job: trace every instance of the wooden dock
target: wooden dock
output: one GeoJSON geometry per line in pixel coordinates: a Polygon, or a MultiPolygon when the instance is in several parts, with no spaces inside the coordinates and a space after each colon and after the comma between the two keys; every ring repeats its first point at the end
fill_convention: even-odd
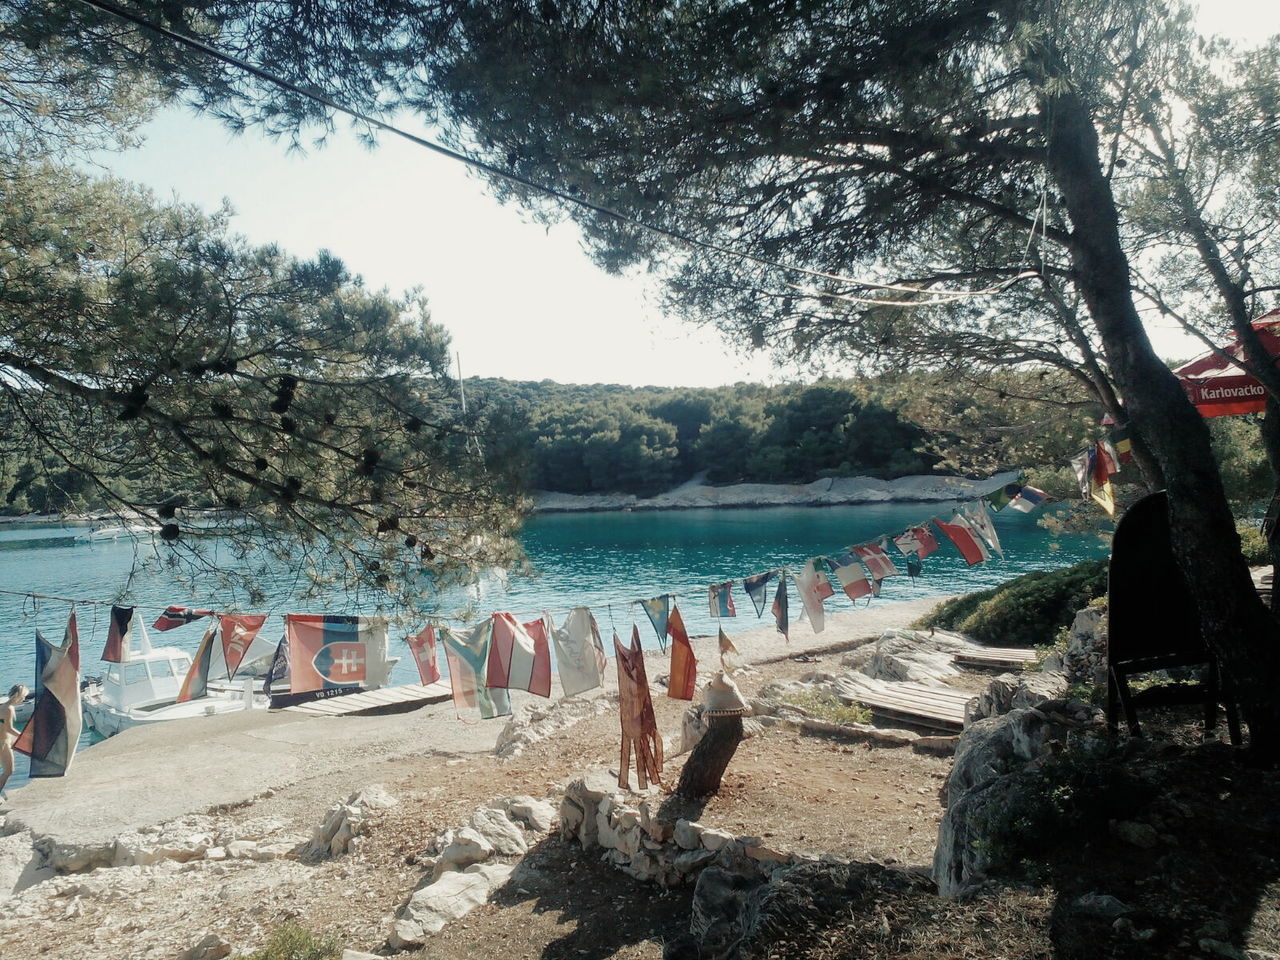
{"type": "Polygon", "coordinates": [[[932,729],[953,733],[963,729],[968,704],[975,698],[974,694],[949,688],[904,681],[885,681],[861,678],[851,683],[846,676],[839,684],[841,694],[855,700],[870,709],[874,715],[932,729]]]}
{"type": "Polygon", "coordinates": [[[313,716],[343,716],[405,712],[427,704],[443,702],[451,699],[452,693],[449,684],[438,682],[427,686],[419,684],[402,685],[312,701],[283,708],[285,712],[302,713],[313,716]]]}
{"type": "Polygon", "coordinates": [[[986,668],[1010,669],[1017,670],[1036,662],[1038,655],[1034,649],[1019,648],[976,647],[974,649],[953,655],[953,662],[959,666],[986,668]]]}

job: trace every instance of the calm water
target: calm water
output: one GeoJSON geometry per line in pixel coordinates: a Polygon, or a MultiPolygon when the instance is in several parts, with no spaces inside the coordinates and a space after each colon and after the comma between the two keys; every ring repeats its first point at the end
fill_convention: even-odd
{"type": "MultiPolygon", "coordinates": [[[[491,577],[471,589],[440,596],[442,610],[472,610],[477,619],[500,609],[531,617],[546,609],[558,620],[574,605],[591,606],[607,639],[612,628],[624,636],[637,616],[645,646],[657,646],[654,632],[633,600],[666,592],[675,593],[690,633],[705,634],[716,630],[705,600],[708,585],[837,552],[847,545],[898,532],[935,514],[949,516],[947,505],[894,504],[833,507],[546,515],[532,520],[522,539],[537,572],[532,576],[491,577]]],[[[125,540],[76,545],[71,538],[77,530],[45,526],[0,525],[0,588],[95,600],[112,600],[127,584],[147,623],[169,604],[219,608],[235,605],[232,598],[177,587],[167,572],[137,563],[152,555],[149,543],[125,540]]],[[[1062,566],[1104,554],[1103,545],[1093,536],[1051,536],[1036,524],[1037,516],[1005,511],[993,517],[1007,557],[969,569],[949,542],[925,562],[924,576],[913,582],[905,576],[887,581],[878,604],[977,590],[1030,571],[1062,566]]],[[[35,629],[60,642],[67,615],[68,604],[0,594],[0,695],[16,682],[33,683],[35,629]]],[[[81,606],[78,615],[84,674],[95,674],[106,629],[105,609],[81,606]]],[[[296,602],[290,592],[291,573],[282,570],[277,582],[265,584],[271,599],[263,610],[273,613],[262,634],[273,639],[283,633],[283,612],[304,612],[316,606],[296,602]]],[[[407,650],[394,639],[418,627],[404,622],[392,627],[392,653],[402,657],[392,676],[398,682],[418,682],[407,650]]],[[[199,622],[162,634],[152,633],[152,642],[195,649],[204,628],[199,622]]],[[[733,593],[739,616],[725,624],[727,632],[759,626],[754,609],[739,584],[733,593]]],[[[828,610],[853,608],[840,593],[828,601],[828,610]]],[[[332,597],[332,609],[354,613],[356,606],[332,597]]],[[[25,758],[19,757],[13,787],[25,780],[25,758]]],[[[801,606],[793,595],[793,617],[801,606]]]]}

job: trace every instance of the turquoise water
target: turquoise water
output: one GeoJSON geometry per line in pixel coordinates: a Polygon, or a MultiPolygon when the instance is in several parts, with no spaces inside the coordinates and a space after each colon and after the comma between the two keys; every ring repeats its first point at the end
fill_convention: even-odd
{"type": "MultiPolygon", "coordinates": [[[[897,533],[936,514],[946,518],[951,508],[941,504],[880,504],[863,506],[544,515],[532,519],[521,539],[536,573],[507,578],[491,575],[472,588],[455,590],[437,597],[442,610],[468,611],[477,619],[495,611],[510,611],[530,620],[545,608],[559,620],[572,606],[591,606],[607,639],[612,628],[624,636],[638,616],[643,644],[656,647],[656,637],[642,612],[629,601],[674,592],[691,634],[713,633],[716,625],[707,608],[707,586],[835,552],[850,544],[897,533]]],[[[220,608],[236,606],[235,598],[176,586],[171,574],[157,564],[149,541],[125,540],[75,545],[75,529],[26,525],[0,525],[0,588],[95,600],[113,600],[127,587],[149,625],[167,604],[220,608]]],[[[979,590],[1029,571],[1058,567],[1105,553],[1096,536],[1051,536],[1036,523],[1038,516],[1005,511],[993,518],[1005,549],[1005,559],[969,568],[948,542],[924,563],[924,575],[914,582],[905,576],[887,580],[878,604],[979,590]]],[[[35,630],[60,641],[69,605],[0,593],[0,695],[16,682],[33,683],[35,630]]],[[[283,633],[282,613],[315,610],[317,605],[298,603],[291,592],[293,574],[282,569],[277,579],[263,583],[271,600],[256,612],[272,612],[262,635],[275,639],[283,633]]],[[[78,616],[84,674],[97,674],[107,615],[102,607],[81,607],[78,616]]],[[[402,657],[393,674],[395,682],[417,682],[416,671],[399,638],[421,624],[393,623],[391,652],[402,657]]],[[[724,624],[730,634],[769,622],[768,610],[761,621],[739,584],[733,594],[739,617],[724,624]]],[[[195,649],[203,629],[199,622],[151,638],[153,642],[195,649]]],[[[330,605],[335,612],[354,612],[362,607],[336,595],[330,605]]],[[[854,608],[839,592],[827,602],[830,610],[854,608]]],[[[25,780],[25,759],[20,757],[13,786],[25,780]]],[[[799,614],[799,602],[793,597],[793,617],[799,614]]]]}

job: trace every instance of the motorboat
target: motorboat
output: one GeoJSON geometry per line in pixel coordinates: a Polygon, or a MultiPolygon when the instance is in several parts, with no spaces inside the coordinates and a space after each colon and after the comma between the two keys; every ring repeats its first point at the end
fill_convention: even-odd
{"type": "Polygon", "coordinates": [[[73,537],[76,543],[89,543],[118,540],[124,538],[141,538],[156,533],[159,529],[149,524],[117,524],[103,527],[93,527],[73,537]]]}
{"type": "Polygon", "coordinates": [[[255,694],[253,678],[219,684],[209,682],[207,695],[183,702],[177,702],[181,687],[192,665],[191,655],[177,647],[151,647],[144,628],[137,632],[143,649],[131,652],[126,662],[107,662],[100,684],[88,686],[82,692],[83,717],[87,726],[105,738],[129,728],[173,720],[235,712],[268,705],[266,699],[255,694]]]}

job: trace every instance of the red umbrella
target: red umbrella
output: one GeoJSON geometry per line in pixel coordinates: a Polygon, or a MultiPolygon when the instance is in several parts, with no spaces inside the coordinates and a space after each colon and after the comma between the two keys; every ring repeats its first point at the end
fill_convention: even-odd
{"type": "MultiPolygon", "coordinates": [[[[1196,408],[1205,418],[1261,412],[1265,407],[1268,393],[1258,380],[1216,352],[1209,352],[1179,367],[1174,370],[1196,408]]],[[[1280,308],[1269,312],[1251,322],[1269,355],[1280,359],[1280,308]]],[[[1243,363],[1243,349],[1238,340],[1233,340],[1223,347],[1225,354],[1243,363]]]]}

